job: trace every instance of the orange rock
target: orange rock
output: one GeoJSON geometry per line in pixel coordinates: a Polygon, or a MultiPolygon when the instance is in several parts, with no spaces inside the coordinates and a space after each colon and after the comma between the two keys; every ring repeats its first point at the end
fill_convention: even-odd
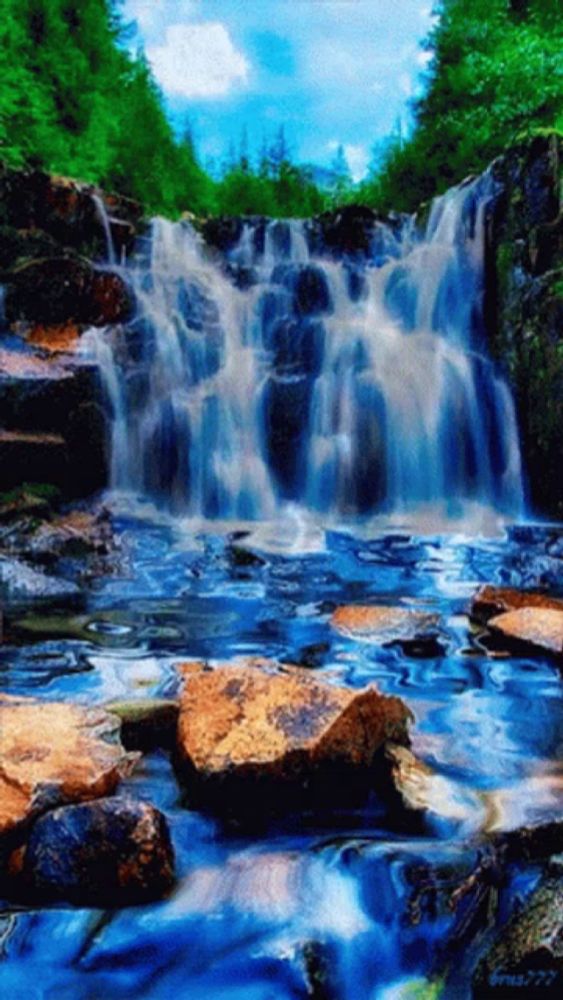
{"type": "Polygon", "coordinates": [[[489,585],[482,586],[472,600],[471,615],[478,620],[485,621],[496,615],[529,607],[533,608],[558,610],[563,612],[563,600],[552,598],[541,593],[520,591],[512,588],[502,588],[489,585]]]}
{"type": "Polygon", "coordinates": [[[507,639],[528,645],[533,648],[561,657],[563,656],[563,609],[549,607],[523,607],[497,616],[489,620],[488,625],[492,630],[501,634],[507,639]]]}
{"type": "Polygon", "coordinates": [[[27,342],[33,345],[54,353],[56,352],[71,353],[75,350],[80,336],[80,330],[78,326],[71,323],[49,326],[33,325],[26,335],[27,342]]]}
{"type": "MultiPolygon", "coordinates": [[[[330,777],[331,805],[347,787],[343,775],[364,774],[369,769],[378,748],[389,738],[405,743],[411,712],[399,698],[383,696],[374,685],[358,690],[334,686],[297,667],[283,667],[271,661],[243,657],[209,670],[203,663],[182,664],[177,668],[184,681],[178,728],[179,752],[191,772],[208,783],[214,779],[219,782],[221,798],[234,788],[240,793],[244,783],[251,792],[266,782],[281,790],[284,785],[298,787],[321,772],[330,777]]],[[[261,791],[252,800],[253,809],[260,810],[264,804],[261,791]]]]}
{"type": "Polygon", "coordinates": [[[343,635],[356,639],[383,644],[399,641],[411,641],[435,629],[439,619],[436,615],[398,607],[370,605],[345,605],[337,608],[330,620],[331,626],[343,635]]]}
{"type": "Polygon", "coordinates": [[[67,803],[84,801],[111,794],[136,759],[136,755],[128,755],[118,741],[107,742],[117,734],[119,723],[115,718],[105,712],[62,703],[40,703],[27,699],[13,699],[0,694],[0,837],[17,831],[45,809],[67,803]]]}

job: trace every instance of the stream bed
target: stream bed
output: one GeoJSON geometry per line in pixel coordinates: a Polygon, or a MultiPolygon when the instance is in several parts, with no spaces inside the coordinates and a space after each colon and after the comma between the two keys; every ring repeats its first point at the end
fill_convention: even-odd
{"type": "Polygon", "coordinates": [[[114,699],[173,695],[178,688],[173,664],[192,658],[222,660],[254,654],[304,666],[354,688],[374,681],[385,694],[400,695],[416,715],[412,735],[414,752],[449,780],[482,796],[483,812],[458,823],[438,820],[425,828],[390,823],[376,801],[363,811],[333,814],[321,821],[295,814],[259,835],[223,829],[215,819],[189,809],[189,796],[179,790],[169,758],[161,751],[145,756],[124,788],[162,808],[169,821],[177,859],[179,882],[169,899],[116,912],[59,907],[28,911],[0,905],[0,996],[30,1000],[87,1000],[133,998],[148,1000],[287,1000],[307,997],[370,1000],[439,995],[423,983],[448,974],[446,996],[469,997],[472,968],[494,931],[539,879],[539,867],[512,867],[508,881],[490,887],[490,916],[463,940],[463,915],[448,906],[449,896],[479,861],[470,836],[483,828],[509,828],[554,815],[561,809],[561,750],[563,713],[560,672],[550,660],[489,649],[467,617],[470,598],[483,582],[563,594],[563,533],[555,526],[521,524],[484,538],[459,533],[413,534],[399,524],[390,532],[375,523],[323,530],[295,516],[278,525],[168,523],[120,514],[115,520],[123,560],[121,573],[95,580],[80,607],[6,607],[7,625],[19,622],[17,643],[0,644],[0,689],[6,693],[98,705],[114,699]],[[339,604],[391,604],[438,614],[440,622],[436,646],[419,652],[347,638],[330,628],[330,615],[339,604]]]}

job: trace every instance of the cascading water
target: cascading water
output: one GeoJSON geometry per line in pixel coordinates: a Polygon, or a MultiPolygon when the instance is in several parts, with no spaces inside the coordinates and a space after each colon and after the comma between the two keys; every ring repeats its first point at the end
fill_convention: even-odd
{"type": "Polygon", "coordinates": [[[269,518],[288,501],[330,515],[406,511],[425,505],[440,505],[446,513],[457,514],[466,500],[490,506],[507,514],[518,514],[522,506],[522,481],[516,421],[511,394],[486,357],[481,309],[483,295],[484,213],[493,193],[488,175],[452,190],[434,202],[423,238],[411,220],[374,227],[370,254],[335,257],[310,250],[312,225],[300,222],[246,222],[236,246],[221,259],[212,255],[190,224],[154,220],[147,248],[130,273],[138,300],[138,319],[108,348],[97,335],[97,351],[114,406],[113,486],[152,498],[174,510],[206,517],[269,518]]]}

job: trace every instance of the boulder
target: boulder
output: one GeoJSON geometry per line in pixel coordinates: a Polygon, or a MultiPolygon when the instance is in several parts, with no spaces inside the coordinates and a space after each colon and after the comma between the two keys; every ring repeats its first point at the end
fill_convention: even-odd
{"type": "Polygon", "coordinates": [[[191,795],[220,812],[227,812],[239,816],[274,812],[300,801],[305,808],[333,808],[367,790],[373,778],[371,767],[377,749],[389,738],[405,744],[411,712],[399,698],[383,696],[374,685],[358,690],[336,686],[312,676],[309,671],[256,658],[241,658],[210,669],[205,663],[180,664],[178,671],[184,683],[180,701],[178,748],[191,795]]]}
{"type": "Polygon", "coordinates": [[[174,856],[167,823],[163,814],[150,804],[127,798],[114,797],[61,807],[47,813],[35,822],[23,851],[17,853],[11,864],[15,888],[28,899],[41,902],[69,902],[81,906],[118,906],[149,901],[160,897],[172,887],[174,880],[174,856]]]}
{"type": "Polygon", "coordinates": [[[550,996],[560,996],[563,989],[563,882],[560,875],[544,877],[523,908],[517,912],[502,930],[488,952],[478,966],[473,979],[473,996],[481,998],[496,997],[515,998],[520,997],[524,1000],[550,996]]]}
{"type": "Polygon", "coordinates": [[[436,632],[439,619],[435,614],[398,607],[379,605],[346,605],[336,608],[330,620],[331,627],[346,637],[361,641],[382,645],[390,645],[395,644],[404,645],[408,652],[411,645],[416,653],[418,647],[430,642],[432,651],[436,644],[436,632]]]}
{"type": "Polygon", "coordinates": [[[71,704],[52,702],[39,702],[0,695],[0,842],[20,836],[29,823],[43,812],[63,804],[98,798],[113,793],[120,780],[129,770],[136,757],[127,754],[117,740],[119,725],[114,717],[100,710],[91,710],[71,704]]]}
{"type": "Polygon", "coordinates": [[[563,609],[536,607],[523,607],[517,610],[507,612],[490,619],[487,625],[491,630],[502,635],[508,642],[518,647],[522,646],[563,658],[563,609]]]}
{"type": "Polygon", "coordinates": [[[478,621],[485,622],[497,615],[526,608],[563,610],[563,600],[551,597],[543,593],[521,591],[516,589],[486,585],[481,587],[472,599],[471,610],[471,617],[478,621]]]}
{"type": "Polygon", "coordinates": [[[134,308],[131,293],[121,276],[114,272],[97,269],[85,258],[53,257],[28,262],[13,270],[8,277],[5,298],[5,314],[9,323],[25,320],[41,325],[57,325],[73,323],[104,326],[125,321],[131,317],[134,308]]]}

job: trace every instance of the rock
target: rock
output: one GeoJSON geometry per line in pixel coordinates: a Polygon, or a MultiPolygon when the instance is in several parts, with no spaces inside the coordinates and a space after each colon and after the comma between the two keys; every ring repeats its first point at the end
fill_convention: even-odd
{"type": "Polygon", "coordinates": [[[77,324],[71,323],[47,326],[36,324],[24,333],[26,342],[34,347],[38,347],[45,351],[56,353],[72,353],[76,350],[81,331],[77,324]]]}
{"type": "Polygon", "coordinates": [[[46,433],[37,433],[9,430],[0,430],[0,489],[8,490],[24,482],[48,482],[59,485],[65,483],[69,474],[69,457],[66,443],[62,435],[46,433]]]}
{"type": "Polygon", "coordinates": [[[4,600],[16,601],[67,599],[77,596],[80,592],[79,587],[73,582],[56,577],[50,576],[34,569],[17,559],[0,556],[0,594],[4,600]]]}
{"type": "Polygon", "coordinates": [[[395,643],[406,646],[408,652],[410,644],[422,647],[427,641],[434,650],[436,642],[436,629],[439,619],[437,615],[398,607],[370,605],[347,605],[336,608],[330,620],[332,628],[349,638],[381,645],[390,645],[395,643]]]}
{"type": "Polygon", "coordinates": [[[79,358],[58,356],[46,358],[30,351],[0,350],[0,405],[2,416],[5,461],[0,463],[0,489],[10,489],[25,481],[55,483],[67,497],[84,496],[107,485],[109,461],[110,406],[105,396],[98,366],[79,358]]]}
{"type": "Polygon", "coordinates": [[[419,759],[406,747],[387,742],[384,751],[385,757],[390,766],[390,774],[393,793],[397,796],[401,809],[406,810],[407,828],[412,829],[414,816],[422,821],[423,830],[427,825],[432,829],[448,824],[462,827],[465,835],[480,829],[485,819],[486,809],[484,798],[472,790],[464,787],[446,776],[440,774],[419,759]]]}
{"type": "Polygon", "coordinates": [[[105,710],[119,718],[121,722],[121,739],[126,749],[147,751],[159,748],[170,749],[174,747],[179,713],[179,702],[170,699],[144,698],[135,700],[111,702],[105,705],[105,710]]]}
{"type": "Polygon", "coordinates": [[[22,265],[10,273],[5,296],[5,312],[8,322],[12,323],[22,320],[44,325],[62,325],[73,323],[104,326],[121,322],[131,318],[133,308],[131,293],[121,277],[117,273],[95,269],[87,260],[80,258],[57,257],[35,260],[22,265]]]}
{"type": "Polygon", "coordinates": [[[54,562],[61,558],[85,557],[90,555],[107,556],[114,546],[114,538],[110,519],[104,511],[94,512],[83,510],[71,510],[70,512],[60,515],[51,520],[40,525],[27,540],[26,557],[46,564],[54,562]]]}
{"type": "Polygon", "coordinates": [[[35,518],[41,518],[48,517],[59,498],[59,491],[54,487],[41,484],[24,482],[13,490],[0,494],[0,524],[7,524],[15,520],[28,516],[35,518]]]}
{"type": "Polygon", "coordinates": [[[150,804],[117,797],[61,807],[47,813],[35,822],[22,854],[14,862],[19,872],[15,884],[29,899],[42,902],[69,902],[81,906],[120,906],[157,899],[169,891],[174,881],[174,856],[167,823],[162,813],[150,804]]]}
{"type": "Polygon", "coordinates": [[[90,185],[39,171],[14,170],[2,165],[0,169],[0,224],[18,230],[41,233],[41,239],[55,241],[60,246],[76,250],[88,256],[105,259],[107,252],[107,237],[102,207],[105,206],[113,242],[117,252],[131,249],[142,224],[142,210],[140,205],[131,199],[114,193],[103,192],[90,185]]]}
{"type": "Polygon", "coordinates": [[[519,432],[533,509],[559,517],[563,514],[563,482],[555,456],[563,453],[563,354],[561,350],[561,330],[563,326],[563,196],[560,180],[563,140],[560,134],[554,132],[528,139],[510,149],[492,165],[492,176],[497,188],[497,197],[487,210],[485,311],[490,349],[505,371],[515,395],[519,420],[519,432]]]}
{"type": "Polygon", "coordinates": [[[276,812],[300,800],[310,809],[322,806],[334,809],[342,802],[366,790],[372,777],[371,767],[375,753],[387,738],[405,742],[411,713],[400,699],[382,695],[374,685],[358,690],[330,685],[298,667],[283,667],[269,660],[243,658],[209,669],[204,663],[186,663],[177,669],[185,684],[180,699],[178,734],[179,755],[189,782],[189,792],[216,810],[240,816],[276,812]]]}
{"type": "Polygon", "coordinates": [[[559,877],[546,877],[532,894],[521,912],[517,912],[502,930],[490,949],[479,964],[473,979],[473,996],[481,998],[497,997],[530,999],[551,996],[560,996],[563,989],[563,880],[559,877]]]}
{"type": "Polygon", "coordinates": [[[509,642],[524,646],[559,657],[563,657],[563,610],[551,608],[533,607],[524,607],[517,610],[507,612],[490,619],[487,626],[495,632],[500,634],[509,642]]]}
{"type": "Polygon", "coordinates": [[[83,801],[111,794],[136,758],[128,755],[116,740],[119,726],[117,720],[105,712],[57,702],[37,702],[0,695],[0,842],[9,835],[14,838],[39,814],[62,804],[83,801]]]}
{"type": "Polygon", "coordinates": [[[522,591],[510,588],[503,588],[490,585],[482,586],[473,598],[471,606],[471,616],[478,621],[486,622],[494,616],[524,608],[549,609],[563,611],[563,600],[539,593],[522,591]]]}
{"type": "Polygon", "coordinates": [[[239,240],[242,233],[244,220],[240,217],[234,217],[220,216],[206,219],[199,223],[200,230],[206,242],[211,246],[223,252],[227,251],[233,248],[239,240]]]}

